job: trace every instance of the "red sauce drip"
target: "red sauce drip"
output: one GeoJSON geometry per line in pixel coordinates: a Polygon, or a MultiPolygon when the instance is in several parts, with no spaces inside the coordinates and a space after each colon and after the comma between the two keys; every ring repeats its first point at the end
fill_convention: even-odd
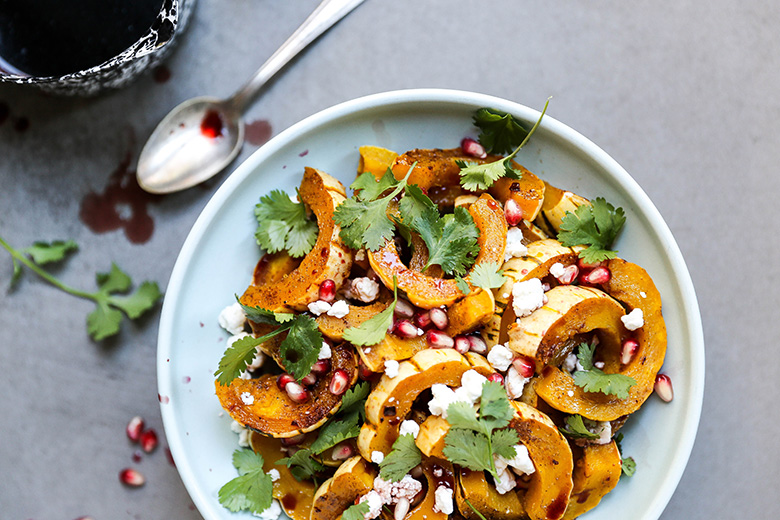
{"type": "Polygon", "coordinates": [[[221,116],[216,110],[209,110],[201,121],[201,131],[203,135],[209,138],[215,138],[220,137],[224,134],[222,132],[224,127],[221,116]]]}
{"type": "Polygon", "coordinates": [[[0,102],[0,125],[1,125],[7,120],[10,115],[10,109],[9,105],[5,102],[0,102]]]}
{"type": "Polygon", "coordinates": [[[290,511],[294,509],[297,505],[297,501],[296,497],[290,494],[286,494],[281,500],[281,503],[285,511],[290,511]]]}
{"type": "Polygon", "coordinates": [[[270,138],[272,134],[272,128],[270,124],[267,120],[258,120],[245,124],[245,138],[247,142],[253,145],[260,146],[266,143],[270,138]]]}
{"type": "Polygon", "coordinates": [[[148,212],[148,203],[160,198],[141,189],[137,182],[135,172],[130,170],[131,154],[129,150],[116,169],[109,178],[109,182],[102,194],[92,191],[86,194],[81,203],[79,215],[80,220],[94,233],[103,233],[123,229],[128,240],[132,243],[140,244],[148,241],[152,236],[154,229],[154,223],[148,212]]]}
{"type": "Polygon", "coordinates": [[[155,82],[160,83],[165,83],[169,81],[171,77],[171,73],[169,68],[164,65],[162,65],[155,68],[153,72],[153,78],[155,82]]]}

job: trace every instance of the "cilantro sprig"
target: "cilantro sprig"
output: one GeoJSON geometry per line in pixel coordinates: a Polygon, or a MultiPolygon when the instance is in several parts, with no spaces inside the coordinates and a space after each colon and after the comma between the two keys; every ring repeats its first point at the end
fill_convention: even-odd
{"type": "Polygon", "coordinates": [[[371,389],[369,383],[364,381],[347,390],[343,397],[338,413],[327,422],[320,430],[317,438],[310,447],[313,454],[318,455],[344,441],[358,436],[362,425],[365,419],[365,401],[371,389]]]}
{"type": "Polygon", "coordinates": [[[594,440],[599,438],[599,435],[590,431],[585,425],[582,416],[578,415],[572,415],[564,418],[565,428],[559,428],[559,431],[570,438],[577,439],[594,440]]]}
{"type": "Polygon", "coordinates": [[[393,293],[394,295],[392,303],[382,311],[355,327],[348,328],[344,331],[343,338],[356,346],[367,346],[376,344],[383,340],[388,330],[393,323],[394,315],[394,311],[397,301],[397,279],[394,277],[393,293]]]}
{"type": "Polygon", "coordinates": [[[357,504],[354,504],[349,507],[343,512],[341,516],[341,520],[364,520],[366,514],[370,512],[370,507],[367,501],[365,501],[357,504]]]}
{"type": "Polygon", "coordinates": [[[30,247],[17,250],[0,236],[0,245],[12,256],[14,268],[11,285],[16,284],[21,275],[21,266],[26,267],[53,286],[73,296],[94,301],[97,307],[86,318],[88,335],[97,341],[113,336],[119,332],[123,315],[134,321],[154,306],[162,295],[156,282],[145,281],[131,292],[132,279],[113,262],[109,272],[96,274],[97,291],[91,292],[75,289],[65,284],[40,266],[62,260],[69,254],[79,248],[74,241],[36,242],[30,247]]]}
{"type": "Polygon", "coordinates": [[[293,257],[300,257],[306,255],[311,249],[316,241],[318,234],[318,227],[315,221],[307,217],[305,205],[301,202],[294,202],[283,190],[273,190],[268,195],[262,196],[254,211],[258,224],[255,235],[258,244],[269,253],[274,253],[285,250],[293,257]]]}
{"type": "Polygon", "coordinates": [[[626,220],[624,211],[621,207],[616,208],[603,198],[596,198],[591,203],[579,206],[574,213],[567,212],[561,223],[558,239],[564,246],[571,247],[579,245],[588,245],[586,249],[580,251],[579,255],[586,263],[594,263],[616,257],[617,251],[609,249],[626,220]]]}
{"type": "Polygon", "coordinates": [[[445,438],[444,455],[452,463],[477,471],[488,471],[497,479],[499,478],[494,461],[494,454],[510,459],[516,455],[515,445],[519,444],[519,436],[515,430],[506,428],[514,415],[504,388],[500,383],[488,381],[483,384],[479,412],[470,404],[463,402],[453,402],[447,409],[447,421],[451,426],[445,438]]]}
{"type": "Polygon", "coordinates": [[[469,294],[471,290],[470,284],[483,289],[488,290],[501,287],[507,279],[500,268],[500,264],[496,262],[488,262],[476,265],[470,274],[468,282],[460,276],[456,276],[456,286],[465,294],[469,294]]]}
{"type": "Polygon", "coordinates": [[[479,137],[480,143],[489,151],[496,153],[506,153],[512,150],[506,157],[496,161],[485,163],[473,163],[460,160],[456,162],[460,168],[461,184],[466,190],[475,191],[487,189],[502,177],[517,179],[521,177],[522,173],[512,167],[512,160],[527,143],[535,132],[545,114],[549,104],[549,97],[538,119],[529,132],[525,132],[521,125],[515,121],[511,115],[492,109],[479,109],[473,121],[482,131],[479,137]]]}
{"type": "Polygon", "coordinates": [[[233,464],[240,475],[221,487],[218,493],[219,502],[229,510],[235,512],[247,510],[258,515],[270,507],[273,499],[272,494],[273,484],[271,478],[263,469],[264,460],[261,455],[249,449],[237,449],[233,455],[233,464]]]}
{"type": "Polygon", "coordinates": [[[416,445],[413,434],[405,434],[398,437],[392,446],[391,450],[379,465],[380,467],[380,477],[386,481],[397,482],[401,480],[410,470],[419,465],[422,459],[422,453],[416,445]]]}
{"type": "Polygon", "coordinates": [[[297,451],[289,457],[279,459],[275,464],[282,465],[286,465],[289,469],[292,475],[299,481],[308,480],[312,480],[317,484],[317,476],[326,469],[325,467],[319,459],[318,459],[310,448],[304,448],[297,451]]]}
{"type": "Polygon", "coordinates": [[[287,331],[287,335],[280,345],[280,354],[285,370],[299,381],[307,375],[318,358],[322,346],[323,338],[315,320],[309,316],[302,314],[275,313],[261,308],[241,305],[249,320],[278,326],[274,330],[258,338],[247,336],[236,341],[225,351],[214,374],[221,385],[228,385],[245,370],[247,366],[255,357],[257,346],[279,334],[287,331]]]}
{"type": "Polygon", "coordinates": [[[593,360],[596,344],[581,343],[579,346],[577,357],[584,370],[575,371],[573,375],[575,384],[587,392],[600,392],[609,395],[614,395],[621,399],[626,399],[629,395],[629,389],[637,384],[636,380],[629,376],[622,374],[607,374],[595,366],[593,360]]]}
{"type": "Polygon", "coordinates": [[[623,433],[621,432],[615,436],[615,441],[621,458],[622,468],[622,473],[629,477],[633,476],[636,470],[636,460],[632,457],[624,457],[622,447],[623,433]]]}

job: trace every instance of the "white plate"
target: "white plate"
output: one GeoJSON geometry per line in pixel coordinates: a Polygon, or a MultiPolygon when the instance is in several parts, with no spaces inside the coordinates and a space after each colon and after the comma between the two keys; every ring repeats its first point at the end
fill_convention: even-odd
{"type": "MultiPolygon", "coordinates": [[[[246,288],[260,253],[254,239],[255,224],[253,209],[260,196],[277,187],[291,193],[300,183],[304,166],[312,166],[332,174],[347,185],[355,178],[359,145],[378,145],[401,152],[414,148],[456,148],[464,135],[477,135],[471,121],[475,108],[492,106],[533,124],[540,112],[502,99],[468,92],[426,89],[391,92],[357,99],[320,112],[287,129],[256,152],[227,179],[202,212],[186,240],[172,273],[162,311],[158,350],[158,375],[162,414],[170,448],[183,482],[205,520],[250,518],[249,513],[232,514],[220,505],[216,495],[221,486],[237,475],[230,458],[237,445],[237,436],[230,431],[230,418],[223,413],[214,392],[213,373],[225,349],[226,334],[217,326],[217,314],[246,288]]],[[[672,377],[676,398],[668,405],[653,395],[625,428],[624,453],[637,461],[637,472],[632,478],[624,478],[594,511],[582,517],[590,520],[624,518],[657,520],[675,490],[688,459],[695,437],[702,403],[704,376],[704,349],[700,315],[692,283],[678,247],[658,211],[638,185],[611,157],[583,136],[547,115],[526,149],[519,154],[518,161],[545,180],[588,197],[601,196],[626,210],[627,222],[617,244],[621,256],[642,265],[650,273],[662,294],[669,344],[663,371],[672,377]]]]}

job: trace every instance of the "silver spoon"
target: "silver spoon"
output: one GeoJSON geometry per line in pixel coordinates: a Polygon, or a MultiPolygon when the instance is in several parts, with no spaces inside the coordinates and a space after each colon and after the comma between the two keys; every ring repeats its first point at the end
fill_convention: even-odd
{"type": "Polygon", "coordinates": [[[304,22],[260,68],[248,82],[229,98],[222,100],[210,97],[193,98],[178,105],[160,122],[142,149],[137,166],[137,179],[140,186],[150,193],[169,193],[189,188],[210,178],[226,167],[238,155],[244,140],[244,125],[242,115],[266,82],[303,49],[365,0],[323,0],[304,22]]]}

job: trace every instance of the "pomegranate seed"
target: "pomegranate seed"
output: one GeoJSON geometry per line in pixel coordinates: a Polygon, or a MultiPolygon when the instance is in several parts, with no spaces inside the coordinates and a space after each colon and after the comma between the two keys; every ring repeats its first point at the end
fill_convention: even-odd
{"type": "Polygon", "coordinates": [[[497,382],[501,384],[504,384],[504,377],[499,373],[494,373],[487,377],[488,381],[495,382],[497,382]]]}
{"type": "Polygon", "coordinates": [[[349,387],[349,377],[346,371],[339,369],[334,372],[330,383],[328,388],[330,392],[334,395],[340,395],[344,393],[349,387]]]}
{"type": "Polygon", "coordinates": [[[626,366],[632,360],[638,349],[639,345],[637,341],[633,339],[627,339],[622,343],[621,356],[621,363],[626,366]]]}
{"type": "Polygon", "coordinates": [[[673,401],[674,393],[670,377],[664,374],[659,373],[656,377],[655,382],[654,388],[655,392],[663,401],[668,402],[673,401]]]}
{"type": "Polygon", "coordinates": [[[425,329],[431,326],[432,322],[429,311],[422,311],[415,315],[414,321],[417,326],[421,328],[425,329]]]}
{"type": "Polygon", "coordinates": [[[368,381],[374,379],[378,374],[372,371],[363,363],[362,359],[359,359],[358,368],[358,375],[360,379],[368,381]]]}
{"type": "Polygon", "coordinates": [[[401,320],[396,323],[395,330],[395,334],[401,338],[406,339],[410,339],[418,336],[418,328],[408,320],[401,320]]]}
{"type": "Polygon", "coordinates": [[[449,322],[447,313],[442,309],[438,308],[434,308],[429,311],[429,317],[434,326],[440,330],[443,330],[447,328],[449,322]]]}
{"type": "Polygon", "coordinates": [[[605,267],[597,267],[582,276],[581,279],[585,284],[595,285],[607,283],[610,279],[611,275],[610,271],[605,267]]]}
{"type": "Polygon", "coordinates": [[[301,380],[301,384],[307,387],[309,387],[314,386],[317,382],[318,378],[313,372],[308,374],[301,380]]]}
{"type": "Polygon", "coordinates": [[[572,264],[564,268],[564,272],[561,276],[557,278],[558,282],[563,285],[570,285],[578,278],[580,271],[576,264],[572,264]]]}
{"type": "Polygon", "coordinates": [[[345,460],[351,457],[354,453],[354,449],[349,443],[343,443],[338,445],[333,449],[332,453],[331,458],[336,461],[341,460],[345,460]]]}
{"type": "Polygon", "coordinates": [[[284,389],[288,395],[291,400],[297,403],[302,403],[308,400],[310,396],[310,392],[303,387],[303,386],[298,383],[293,381],[294,382],[289,382],[285,385],[284,389]]]}
{"type": "Polygon", "coordinates": [[[281,444],[286,447],[291,446],[296,446],[301,444],[305,438],[305,434],[301,434],[292,437],[280,439],[281,444]]]}
{"type": "Polygon", "coordinates": [[[144,420],[139,416],[134,416],[129,422],[126,428],[126,432],[128,439],[134,442],[138,442],[144,427],[144,420]]]}
{"type": "Polygon", "coordinates": [[[154,429],[148,429],[142,433],[139,440],[142,448],[144,452],[149,453],[155,450],[158,445],[158,437],[154,429]]]}
{"type": "Polygon", "coordinates": [[[450,336],[442,332],[437,330],[431,329],[426,334],[426,338],[429,345],[433,348],[454,348],[454,339],[450,336]]]}
{"type": "Polygon", "coordinates": [[[329,359],[321,359],[314,363],[312,367],[311,372],[316,375],[319,376],[323,375],[330,371],[331,364],[329,359]]]}
{"type": "Polygon", "coordinates": [[[470,344],[470,350],[475,353],[482,355],[486,355],[488,350],[487,345],[483,338],[479,334],[468,336],[470,344]]]}
{"type": "Polygon", "coordinates": [[[509,226],[515,226],[520,223],[523,218],[523,212],[519,205],[515,200],[510,198],[505,202],[504,207],[504,212],[506,221],[509,226]]]}
{"type": "Polygon", "coordinates": [[[393,516],[394,520],[404,520],[410,509],[411,504],[408,498],[402,497],[397,502],[395,506],[393,516]]]}
{"type": "Polygon", "coordinates": [[[336,287],[335,282],[331,279],[326,279],[320,284],[319,291],[319,299],[329,303],[335,301],[336,291],[336,287]]]}
{"type": "Polygon", "coordinates": [[[281,373],[277,378],[276,383],[280,390],[285,390],[287,384],[297,381],[292,376],[286,373],[281,373]]]}
{"type": "Polygon", "coordinates": [[[465,154],[472,157],[483,159],[487,157],[486,149],[477,141],[468,137],[464,137],[461,142],[461,148],[464,153],[465,154]]]}
{"type": "Polygon", "coordinates": [[[415,312],[414,308],[407,300],[399,299],[396,303],[394,310],[394,314],[399,317],[409,319],[413,317],[415,312]]]}
{"type": "Polygon", "coordinates": [[[126,468],[121,470],[119,474],[119,478],[122,483],[130,487],[139,487],[145,484],[145,477],[141,473],[134,469],[130,468],[126,468]]]}
{"type": "Polygon", "coordinates": [[[589,263],[585,262],[582,258],[578,258],[578,265],[581,270],[588,270],[603,266],[605,262],[601,261],[593,263],[589,263]]]}
{"type": "Polygon", "coordinates": [[[534,360],[527,356],[521,355],[513,359],[512,363],[514,367],[521,376],[525,378],[529,378],[533,376],[535,372],[535,365],[534,360]]]}
{"type": "Polygon", "coordinates": [[[470,342],[468,337],[461,335],[454,337],[454,347],[456,351],[462,354],[467,353],[470,349],[470,342]]]}

